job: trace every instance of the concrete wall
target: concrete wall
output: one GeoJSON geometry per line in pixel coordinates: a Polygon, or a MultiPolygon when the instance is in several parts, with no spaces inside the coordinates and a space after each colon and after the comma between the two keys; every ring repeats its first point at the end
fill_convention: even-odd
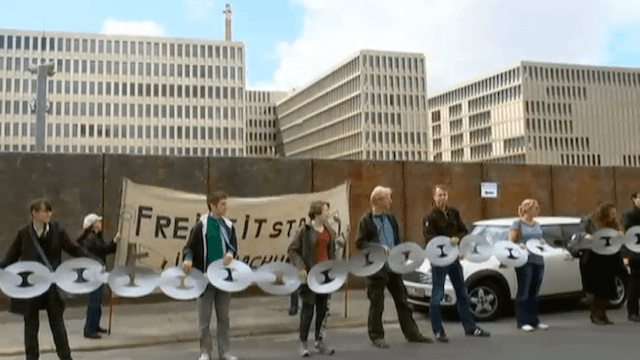
{"type": "MultiPolygon", "coordinates": [[[[75,155],[19,153],[0,154],[0,182],[3,188],[3,200],[0,206],[0,256],[4,254],[21,226],[29,221],[28,205],[34,198],[45,197],[52,201],[54,212],[53,218],[61,223],[73,238],[80,235],[82,217],[90,212],[104,213],[107,225],[107,238],[115,234],[118,217],[122,178],[127,177],[136,182],[201,193],[215,188],[225,190],[232,196],[260,196],[323,191],[350,180],[351,234],[350,243],[353,255],[358,220],[369,207],[369,193],[378,184],[394,189],[392,210],[396,213],[402,228],[402,237],[423,244],[422,219],[430,210],[432,186],[442,183],[451,187],[450,204],[459,209],[466,224],[483,218],[515,216],[517,207],[524,198],[536,198],[541,204],[541,215],[583,215],[591,211],[599,201],[613,201],[621,212],[630,207],[629,194],[640,189],[640,169],[487,164],[344,161],[322,160],[180,157],[113,155],[75,155]],[[480,199],[480,185],[482,181],[498,182],[500,195],[497,199],[480,199]]],[[[354,286],[362,285],[362,281],[355,280],[354,286]]]]}

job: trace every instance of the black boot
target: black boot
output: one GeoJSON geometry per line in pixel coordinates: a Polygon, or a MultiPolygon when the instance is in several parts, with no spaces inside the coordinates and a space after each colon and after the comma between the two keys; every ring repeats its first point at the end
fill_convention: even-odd
{"type": "Polygon", "coordinates": [[[84,336],[85,338],[94,339],[101,339],[101,335],[97,334],[99,333],[94,333],[84,332],[84,336]]]}

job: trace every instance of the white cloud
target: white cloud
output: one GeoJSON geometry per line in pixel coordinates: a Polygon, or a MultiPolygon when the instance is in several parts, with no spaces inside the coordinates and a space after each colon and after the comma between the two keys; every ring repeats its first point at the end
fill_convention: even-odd
{"type": "Polygon", "coordinates": [[[212,9],[216,3],[212,0],[186,0],[187,6],[187,19],[191,21],[203,21],[209,18],[212,9]]]}
{"type": "Polygon", "coordinates": [[[609,56],[607,48],[609,27],[619,21],[631,22],[640,20],[640,0],[540,0],[536,2],[526,2],[507,0],[297,0],[305,9],[304,25],[301,35],[292,43],[279,43],[277,49],[281,63],[274,75],[273,86],[279,89],[300,88],[348,56],[362,49],[391,50],[423,53],[427,59],[428,86],[431,93],[523,60],[595,64],[604,63],[609,56]]]}
{"type": "Polygon", "coordinates": [[[131,21],[120,21],[110,18],[103,22],[102,31],[103,34],[114,35],[125,35],[148,36],[166,36],[165,29],[163,25],[150,21],[143,21],[139,22],[131,21]]]}

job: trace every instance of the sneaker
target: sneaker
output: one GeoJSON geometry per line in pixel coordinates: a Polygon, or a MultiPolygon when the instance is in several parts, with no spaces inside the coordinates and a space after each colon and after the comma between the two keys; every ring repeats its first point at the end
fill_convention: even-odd
{"type": "Polygon", "coordinates": [[[437,333],[436,332],[435,337],[438,342],[444,343],[448,343],[449,341],[449,340],[446,335],[444,331],[441,331],[437,333]]]}
{"type": "Polygon", "coordinates": [[[629,321],[636,322],[640,322],[640,316],[638,315],[629,315],[628,318],[629,321]]]}
{"type": "Polygon", "coordinates": [[[465,332],[466,337],[467,336],[482,337],[490,337],[490,333],[486,331],[485,331],[479,327],[476,327],[474,330],[469,332],[465,332]]]}
{"type": "Polygon", "coordinates": [[[546,330],[550,327],[548,325],[543,323],[539,323],[536,327],[537,329],[542,330],[546,330]]]}
{"type": "Polygon", "coordinates": [[[100,333],[108,333],[108,330],[104,328],[100,327],[98,327],[97,332],[100,333]]]}
{"type": "Polygon", "coordinates": [[[221,356],[220,355],[220,360],[237,360],[239,359],[235,356],[230,354],[226,354],[221,356]]]}
{"type": "Polygon", "coordinates": [[[315,352],[324,355],[332,355],[335,353],[335,349],[327,347],[325,343],[321,340],[315,342],[315,352]]]}
{"type": "Polygon", "coordinates": [[[520,327],[523,331],[530,332],[534,331],[534,327],[528,324],[524,325],[520,327]]]}
{"type": "Polygon", "coordinates": [[[199,358],[199,360],[210,360],[210,355],[206,353],[202,353],[199,358]]]}
{"type": "Polygon", "coordinates": [[[310,357],[311,355],[308,349],[308,346],[307,341],[300,341],[300,356],[303,357],[310,357]]]}
{"type": "Polygon", "coordinates": [[[379,348],[383,349],[387,349],[390,347],[388,343],[383,339],[377,339],[373,341],[373,345],[379,348]]]}

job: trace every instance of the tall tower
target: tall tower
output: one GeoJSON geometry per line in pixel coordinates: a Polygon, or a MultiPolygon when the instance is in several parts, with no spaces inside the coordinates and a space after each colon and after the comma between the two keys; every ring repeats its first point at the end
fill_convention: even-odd
{"type": "Polygon", "coordinates": [[[229,3],[228,2],[225,6],[225,11],[224,9],[223,13],[225,16],[225,25],[224,40],[227,41],[231,41],[232,39],[232,12],[231,7],[229,3]]]}

